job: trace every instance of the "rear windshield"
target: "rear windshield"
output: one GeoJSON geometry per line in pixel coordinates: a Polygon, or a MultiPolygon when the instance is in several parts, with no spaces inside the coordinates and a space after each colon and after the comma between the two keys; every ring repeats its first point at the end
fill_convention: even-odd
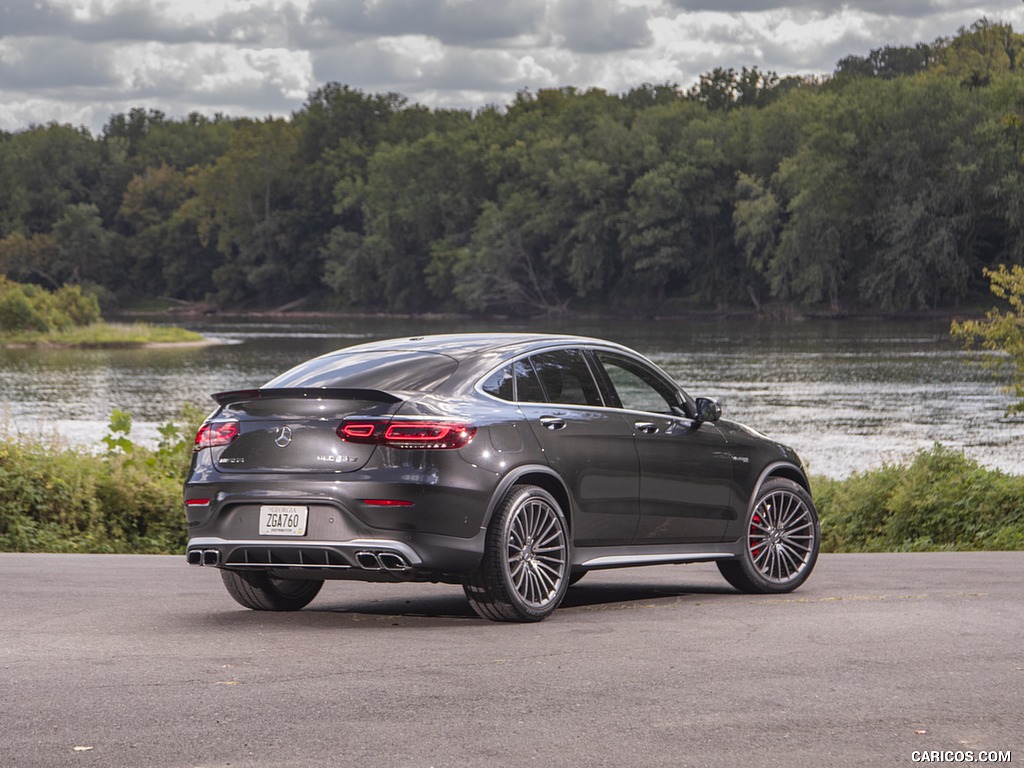
{"type": "Polygon", "coordinates": [[[289,370],[265,384],[263,388],[364,388],[388,391],[431,391],[450,377],[458,365],[456,360],[441,354],[419,351],[387,350],[389,351],[340,352],[307,361],[289,370]]]}

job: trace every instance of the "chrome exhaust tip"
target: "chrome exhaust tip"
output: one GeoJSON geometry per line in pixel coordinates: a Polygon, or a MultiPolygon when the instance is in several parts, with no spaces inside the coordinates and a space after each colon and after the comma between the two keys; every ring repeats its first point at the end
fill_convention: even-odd
{"type": "Polygon", "coordinates": [[[383,566],[377,555],[374,552],[362,551],[355,554],[356,561],[363,570],[381,570],[383,566]]]}
{"type": "Polygon", "coordinates": [[[219,550],[211,549],[202,551],[202,566],[215,566],[219,565],[220,558],[220,554],[219,550]]]}
{"type": "Polygon", "coordinates": [[[197,566],[203,565],[203,554],[201,550],[194,549],[187,551],[186,558],[188,565],[197,566]]]}
{"type": "Polygon", "coordinates": [[[380,552],[377,556],[381,566],[384,570],[391,571],[402,571],[409,570],[410,566],[408,562],[399,554],[388,552],[380,552]]]}

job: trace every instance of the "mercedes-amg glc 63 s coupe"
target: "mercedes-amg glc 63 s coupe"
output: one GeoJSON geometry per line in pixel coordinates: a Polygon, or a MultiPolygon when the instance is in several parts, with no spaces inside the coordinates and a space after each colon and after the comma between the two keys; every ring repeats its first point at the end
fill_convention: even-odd
{"type": "Polygon", "coordinates": [[[650,360],[621,345],[591,338],[511,333],[426,336],[367,343],[326,354],[292,368],[259,388],[213,395],[219,407],[199,429],[183,497],[188,526],[187,563],[219,569],[228,593],[243,606],[259,610],[296,610],[310,603],[326,579],[460,583],[473,609],[483,617],[499,621],[540,621],[560,604],[569,586],[592,570],[630,566],[714,561],[727,581],[746,593],[789,592],[809,578],[819,552],[820,530],[806,475],[795,452],[747,427],[723,419],[716,400],[691,397],[650,360]]]}

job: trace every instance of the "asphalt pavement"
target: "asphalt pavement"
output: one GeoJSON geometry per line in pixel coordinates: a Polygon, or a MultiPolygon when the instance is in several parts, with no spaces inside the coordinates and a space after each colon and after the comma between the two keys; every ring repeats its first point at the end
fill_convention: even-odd
{"type": "Polygon", "coordinates": [[[898,766],[1002,758],[1024,765],[1024,552],[822,556],[808,583],[785,596],[746,596],[731,590],[713,565],[664,566],[587,574],[551,619],[536,625],[495,624],[475,617],[457,586],[328,583],[313,604],[299,613],[248,612],[230,600],[215,569],[187,567],[183,557],[0,554],[0,766],[54,768],[65,766],[146,767],[493,766],[898,766]]]}

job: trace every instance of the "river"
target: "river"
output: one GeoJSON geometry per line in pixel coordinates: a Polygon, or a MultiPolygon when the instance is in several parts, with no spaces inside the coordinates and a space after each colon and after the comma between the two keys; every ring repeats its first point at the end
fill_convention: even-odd
{"type": "Polygon", "coordinates": [[[673,375],[692,394],[718,397],[728,418],[739,420],[797,448],[812,473],[842,478],[857,470],[901,460],[937,442],[963,450],[987,466],[1020,474],[1024,465],[1024,422],[1004,418],[1009,399],[987,372],[973,365],[948,335],[948,322],[931,320],[893,322],[868,320],[767,322],[742,319],[685,319],[656,321],[588,320],[470,322],[450,319],[336,318],[295,322],[217,319],[185,324],[222,344],[207,347],[142,350],[0,350],[0,430],[31,435],[56,435],[72,444],[96,444],[106,433],[110,412],[116,407],[134,414],[133,439],[155,442],[157,425],[170,421],[184,402],[212,405],[210,392],[257,386],[296,363],[326,351],[372,339],[437,332],[513,330],[577,333],[619,341],[644,353],[673,375]]]}

